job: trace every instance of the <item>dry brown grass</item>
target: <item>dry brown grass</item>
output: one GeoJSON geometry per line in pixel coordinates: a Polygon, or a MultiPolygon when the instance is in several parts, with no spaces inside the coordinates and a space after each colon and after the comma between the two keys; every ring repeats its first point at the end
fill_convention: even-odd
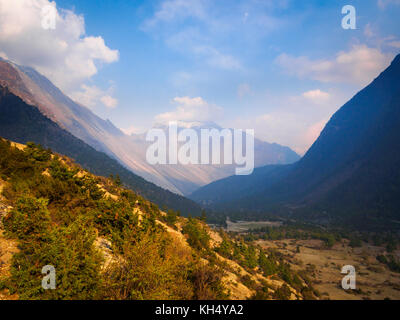
{"type": "Polygon", "coordinates": [[[400,300],[400,274],[392,272],[385,266],[376,260],[376,256],[384,252],[384,248],[366,245],[360,248],[352,248],[348,246],[348,241],[344,241],[335,245],[330,249],[325,248],[322,241],[316,240],[301,240],[295,241],[291,240],[269,241],[260,240],[256,243],[265,248],[277,248],[282,252],[289,257],[290,263],[294,270],[302,270],[315,268],[314,272],[309,271],[309,277],[313,280],[315,288],[322,294],[320,299],[347,300],[356,300],[365,299],[380,300],[386,298],[400,300]],[[341,281],[344,276],[341,272],[341,268],[346,265],[353,265],[356,269],[356,281],[357,291],[345,290],[341,289],[341,281]],[[300,248],[300,253],[295,252],[298,244],[300,248]]]}

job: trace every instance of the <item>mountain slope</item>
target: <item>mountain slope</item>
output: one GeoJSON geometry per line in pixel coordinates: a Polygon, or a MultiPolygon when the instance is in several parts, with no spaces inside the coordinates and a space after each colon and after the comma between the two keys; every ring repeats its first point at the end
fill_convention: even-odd
{"type": "Polygon", "coordinates": [[[199,206],[192,201],[161,188],[153,184],[134,174],[129,170],[124,167],[117,161],[104,153],[97,151],[59,126],[41,113],[38,109],[28,105],[18,97],[8,91],[8,89],[0,86],[0,136],[21,143],[32,142],[39,143],[46,148],[50,148],[59,153],[64,154],[72,158],[84,168],[91,171],[95,174],[107,177],[112,174],[119,175],[125,185],[149,200],[154,202],[161,207],[165,206],[179,211],[183,214],[199,215],[201,210],[199,206]]]}
{"type": "Polygon", "coordinates": [[[1,299],[100,300],[192,300],[244,299],[254,297],[261,299],[293,299],[316,298],[316,293],[304,271],[294,271],[285,256],[276,254],[275,250],[264,249],[244,240],[240,235],[231,236],[222,231],[212,230],[200,219],[178,217],[174,211],[163,212],[150,202],[112,180],[94,175],[78,166],[70,158],[52,152],[34,144],[20,145],[0,138],[0,246],[0,295],[1,299]],[[42,290],[42,267],[50,264],[56,269],[56,288],[52,290],[42,290]]]}
{"type": "MultiPolygon", "coordinates": [[[[350,219],[351,217],[371,215],[375,217],[398,218],[400,191],[400,170],[399,137],[400,119],[399,115],[400,101],[400,54],[384,72],[368,86],[356,95],[338,111],[334,115],[328,123],[317,140],[301,160],[284,170],[288,171],[270,184],[271,174],[279,175],[278,169],[258,170],[254,174],[261,173],[252,187],[242,192],[239,199],[236,194],[226,195],[224,201],[214,201],[218,208],[223,209],[234,208],[238,210],[250,210],[254,212],[294,212],[322,217],[322,213],[327,217],[350,219]]],[[[254,177],[237,177],[235,186],[232,186],[232,178],[226,179],[205,187],[194,193],[190,198],[200,201],[209,201],[213,194],[220,192],[229,187],[238,189],[243,185],[250,184],[254,177]]]]}
{"type": "MultiPolygon", "coordinates": [[[[211,164],[192,165],[194,164],[182,165],[152,165],[164,177],[173,184],[186,196],[211,181],[219,180],[223,177],[228,177],[234,174],[235,170],[238,166],[235,163],[231,164],[221,164],[217,165],[211,164]],[[193,178],[186,179],[190,176],[193,178]]],[[[284,164],[296,162],[300,157],[290,148],[273,143],[271,144],[254,138],[254,164],[255,168],[264,166],[266,164],[284,164]]],[[[185,129],[189,128],[195,131],[198,137],[201,137],[201,129],[212,130],[216,129],[220,132],[225,129],[212,122],[196,122],[178,121],[177,125],[178,133],[185,129]]],[[[143,150],[144,155],[145,151],[152,143],[145,141],[145,134],[141,135],[131,135],[132,139],[139,150],[143,150]]],[[[161,124],[157,124],[155,128],[163,130],[169,142],[168,126],[161,124]]],[[[223,155],[224,145],[224,141],[221,140],[220,151],[223,155]]],[[[178,143],[178,148],[182,146],[185,143],[178,143]]],[[[231,132],[233,137],[233,129],[226,129],[231,132]]]]}
{"type": "Polygon", "coordinates": [[[232,201],[232,199],[240,199],[244,196],[253,193],[256,188],[264,188],[273,185],[285,175],[289,173],[293,166],[294,165],[271,165],[259,168],[256,168],[252,174],[247,176],[242,176],[236,175],[216,181],[206,186],[201,188],[190,195],[189,198],[200,203],[205,206],[211,208],[219,208],[219,205],[223,206],[224,204],[232,201]]]}
{"type": "MultiPolygon", "coordinates": [[[[36,107],[47,117],[72,134],[97,150],[105,153],[114,158],[138,175],[155,184],[179,194],[189,194],[196,189],[213,181],[232,175],[234,170],[232,166],[198,165],[162,165],[154,166],[149,164],[146,159],[146,151],[149,144],[142,135],[127,136],[111,123],[100,118],[87,108],[73,101],[65,95],[46,78],[31,68],[17,65],[11,62],[0,59],[0,84],[8,88],[14,94],[18,96],[28,104],[36,107]]],[[[256,166],[262,166],[268,164],[277,164],[290,163],[299,159],[298,155],[288,148],[256,140],[256,151],[255,158],[256,166]]]]}

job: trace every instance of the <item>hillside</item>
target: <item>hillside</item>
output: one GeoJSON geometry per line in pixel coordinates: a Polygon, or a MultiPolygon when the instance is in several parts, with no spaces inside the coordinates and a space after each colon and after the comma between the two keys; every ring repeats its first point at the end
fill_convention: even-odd
{"type": "Polygon", "coordinates": [[[55,151],[68,156],[73,159],[84,168],[100,176],[108,177],[111,175],[118,175],[124,184],[146,198],[154,202],[161,207],[165,206],[181,212],[183,215],[200,215],[202,209],[196,203],[153,184],[134,174],[129,170],[122,166],[119,162],[102,152],[97,151],[93,148],[63,129],[56,123],[46,117],[35,108],[27,104],[18,97],[13,94],[6,88],[0,86],[0,136],[21,143],[32,141],[41,145],[46,148],[50,148],[55,151]]]}
{"type": "Polygon", "coordinates": [[[390,221],[399,219],[400,197],[400,174],[398,169],[400,164],[399,142],[400,106],[400,55],[393,60],[392,64],[369,85],[355,96],[334,114],[316,141],[301,160],[291,166],[277,167],[267,167],[257,170],[250,177],[233,177],[216,182],[195,192],[190,198],[200,202],[211,204],[214,208],[224,211],[233,210],[261,216],[266,213],[291,214],[295,217],[301,216],[323,221],[334,221],[349,222],[358,227],[376,227],[381,224],[394,224],[390,221]],[[221,200],[216,195],[226,193],[221,200]]]}
{"type": "Polygon", "coordinates": [[[295,272],[278,252],[252,245],[238,235],[232,236],[222,231],[212,230],[200,219],[180,217],[174,210],[160,211],[157,206],[132,191],[122,187],[118,181],[96,176],[84,170],[70,159],[31,143],[25,146],[0,139],[0,221],[0,299],[9,299],[182,299],[312,299],[317,296],[304,273],[295,272]],[[44,265],[53,265],[56,271],[56,290],[44,290],[41,286],[43,276],[41,270],[44,265]]]}
{"type": "MultiPolygon", "coordinates": [[[[12,62],[0,58],[0,85],[7,87],[10,92],[19,97],[27,104],[35,107],[45,116],[73,135],[98,151],[103,152],[123,165],[137,175],[163,188],[178,194],[185,195],[189,194],[200,187],[216,180],[233,175],[235,166],[230,165],[152,165],[147,162],[146,151],[151,143],[145,140],[145,135],[126,135],[112,123],[108,120],[103,120],[90,110],[78,102],[72,100],[45,77],[32,68],[18,65],[12,62]]],[[[280,164],[291,163],[299,159],[298,155],[287,147],[261,141],[256,139],[255,144],[255,166],[263,166],[269,164],[280,164]]],[[[59,151],[66,154],[64,150],[59,151]]]]}

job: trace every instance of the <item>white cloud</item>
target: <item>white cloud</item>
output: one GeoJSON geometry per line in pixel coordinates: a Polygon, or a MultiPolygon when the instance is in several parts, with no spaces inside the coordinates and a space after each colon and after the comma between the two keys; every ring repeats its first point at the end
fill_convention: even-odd
{"type": "Polygon", "coordinates": [[[274,142],[288,146],[300,154],[304,154],[315,140],[326,123],[336,111],[354,95],[354,90],[345,91],[332,88],[325,91],[321,89],[310,90],[298,95],[290,96],[283,94],[280,96],[274,96],[270,95],[265,98],[262,110],[266,110],[261,114],[243,115],[231,121],[226,126],[237,128],[247,128],[254,129],[256,137],[267,142],[274,142]]]}
{"type": "Polygon", "coordinates": [[[330,94],[326,92],[319,90],[321,89],[317,89],[315,90],[311,90],[303,93],[302,96],[308,100],[313,102],[314,103],[319,104],[323,104],[327,102],[330,98],[330,94]]]}
{"type": "MultiPolygon", "coordinates": [[[[232,27],[236,24],[240,24],[248,22],[251,15],[251,21],[259,26],[274,28],[273,23],[278,24],[280,20],[267,14],[274,9],[286,9],[289,1],[285,0],[275,1],[277,0],[251,1],[246,0],[229,2],[230,10],[226,10],[226,3],[221,2],[223,9],[218,8],[219,3],[214,1],[204,0],[167,0],[162,2],[152,17],[144,22],[143,29],[153,28],[159,24],[165,23],[180,22],[186,19],[193,18],[203,22],[209,25],[219,26],[228,25],[232,27]]],[[[260,34],[264,30],[259,30],[260,34]]]]}
{"type": "Polygon", "coordinates": [[[374,47],[379,48],[385,48],[389,51],[393,48],[400,48],[400,42],[396,36],[392,35],[384,36],[380,35],[379,29],[377,26],[373,26],[371,25],[373,24],[369,23],[364,27],[364,34],[369,44],[370,44],[374,47]]]}
{"type": "Polygon", "coordinates": [[[274,1],[270,0],[262,1],[252,1],[242,0],[225,2],[205,0],[166,0],[160,2],[151,18],[147,19],[141,26],[143,30],[154,36],[157,40],[162,39],[172,49],[191,59],[222,69],[235,71],[244,69],[241,56],[243,52],[238,52],[233,43],[240,41],[242,47],[247,47],[246,52],[252,46],[259,46],[262,38],[266,37],[271,31],[278,30],[289,21],[273,15],[275,9],[283,9],[287,7],[288,1],[274,1]],[[229,10],[226,9],[229,4],[229,10]]]}
{"type": "Polygon", "coordinates": [[[204,1],[200,0],[167,0],[169,1],[164,1],[151,19],[146,20],[143,26],[144,29],[155,27],[158,24],[164,22],[170,22],[176,19],[184,19],[188,17],[194,17],[200,19],[204,18],[205,14],[204,1]]]}
{"type": "Polygon", "coordinates": [[[277,111],[261,115],[254,119],[250,120],[248,124],[242,123],[243,126],[254,128],[256,136],[261,139],[268,142],[276,142],[290,147],[299,154],[302,155],[306,152],[318,137],[320,133],[326,124],[328,120],[322,119],[311,121],[294,113],[290,113],[282,111],[277,111]]]}
{"type": "Polygon", "coordinates": [[[334,59],[328,59],[312,60],[307,57],[295,57],[285,54],[281,54],[275,61],[290,74],[294,75],[300,78],[308,78],[324,82],[330,82],[349,83],[361,85],[366,85],[376,77],[384,69],[389,65],[393,57],[393,54],[384,54],[378,49],[374,48],[370,48],[365,45],[356,45],[346,52],[342,51],[338,53],[334,59]]]}
{"type": "Polygon", "coordinates": [[[3,54],[16,63],[33,67],[50,79],[60,88],[68,93],[75,91],[87,80],[98,73],[98,64],[111,63],[118,60],[119,54],[117,50],[113,50],[106,46],[102,37],[87,36],[85,32],[84,17],[68,10],[58,9],[56,17],[56,29],[43,29],[41,12],[43,7],[56,4],[47,0],[0,0],[0,47],[3,54]]]}
{"type": "Polygon", "coordinates": [[[89,108],[93,109],[101,103],[108,108],[115,108],[118,104],[118,100],[111,96],[113,89],[111,86],[106,92],[94,85],[90,86],[82,83],[80,90],[75,91],[70,94],[71,98],[77,102],[89,108]]]}
{"type": "Polygon", "coordinates": [[[106,96],[101,97],[100,101],[107,107],[110,108],[116,108],[118,104],[118,100],[114,98],[109,95],[104,95],[106,96]]]}
{"type": "Polygon", "coordinates": [[[122,131],[127,135],[140,134],[145,132],[146,130],[146,129],[134,126],[129,126],[131,127],[121,129],[121,131],[122,131]]]}
{"type": "Polygon", "coordinates": [[[400,48],[400,41],[392,41],[388,43],[391,47],[398,48],[400,48]]]}
{"type": "Polygon", "coordinates": [[[170,112],[163,113],[156,116],[155,119],[156,122],[165,124],[171,121],[213,121],[220,117],[223,111],[221,107],[209,103],[204,100],[200,97],[190,98],[192,97],[175,97],[172,102],[177,105],[176,109],[170,112]]]}
{"type": "Polygon", "coordinates": [[[204,37],[203,32],[196,28],[187,28],[175,33],[168,34],[166,37],[166,44],[171,48],[183,54],[189,54],[193,58],[201,59],[210,66],[228,70],[242,69],[241,63],[233,56],[223,52],[212,45],[208,44],[202,44],[208,42],[204,37]]]}
{"type": "Polygon", "coordinates": [[[319,136],[321,132],[324,128],[328,121],[324,119],[313,124],[309,127],[308,127],[306,131],[302,137],[305,148],[301,149],[297,150],[301,153],[302,153],[306,152],[310,146],[314,143],[319,136]]]}
{"type": "Polygon", "coordinates": [[[199,46],[192,49],[195,54],[199,55],[204,56],[206,61],[209,65],[223,69],[232,70],[237,69],[241,69],[242,67],[240,63],[237,59],[230,55],[222,53],[213,47],[211,46],[199,46]]]}
{"type": "Polygon", "coordinates": [[[290,147],[300,154],[303,154],[309,146],[308,142],[305,141],[304,136],[307,129],[307,124],[304,119],[293,113],[282,111],[277,111],[264,114],[256,118],[254,122],[256,136],[257,136],[266,141],[271,142],[276,142],[290,147]]]}
{"type": "Polygon", "coordinates": [[[369,38],[374,37],[375,35],[375,30],[374,32],[373,28],[369,22],[364,28],[364,35],[369,38]]]}

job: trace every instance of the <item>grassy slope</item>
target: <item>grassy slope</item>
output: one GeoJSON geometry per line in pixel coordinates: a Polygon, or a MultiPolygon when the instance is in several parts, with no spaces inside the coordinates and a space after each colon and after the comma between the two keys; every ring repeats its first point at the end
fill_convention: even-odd
{"type": "MultiPolygon", "coordinates": [[[[19,250],[4,265],[8,276],[0,279],[0,291],[27,299],[189,299],[248,298],[258,292],[268,292],[261,298],[274,298],[274,294],[285,284],[278,271],[269,277],[264,276],[257,262],[254,266],[248,264],[247,254],[252,251],[255,259],[262,253],[256,248],[251,248],[239,238],[234,238],[210,229],[205,223],[197,219],[177,217],[173,211],[163,212],[150,202],[110,180],[95,176],[75,164],[68,157],[60,157],[32,144],[22,149],[0,139],[0,172],[3,188],[1,203],[13,208],[4,210],[4,229],[1,238],[1,242],[18,243],[19,250]],[[50,292],[41,289],[41,267],[47,264],[56,265],[58,289],[50,292]],[[227,243],[237,251],[233,257],[233,251],[220,249],[227,243]]],[[[302,298],[300,291],[308,288],[294,289],[288,286],[289,294],[286,298],[302,298]]]]}

